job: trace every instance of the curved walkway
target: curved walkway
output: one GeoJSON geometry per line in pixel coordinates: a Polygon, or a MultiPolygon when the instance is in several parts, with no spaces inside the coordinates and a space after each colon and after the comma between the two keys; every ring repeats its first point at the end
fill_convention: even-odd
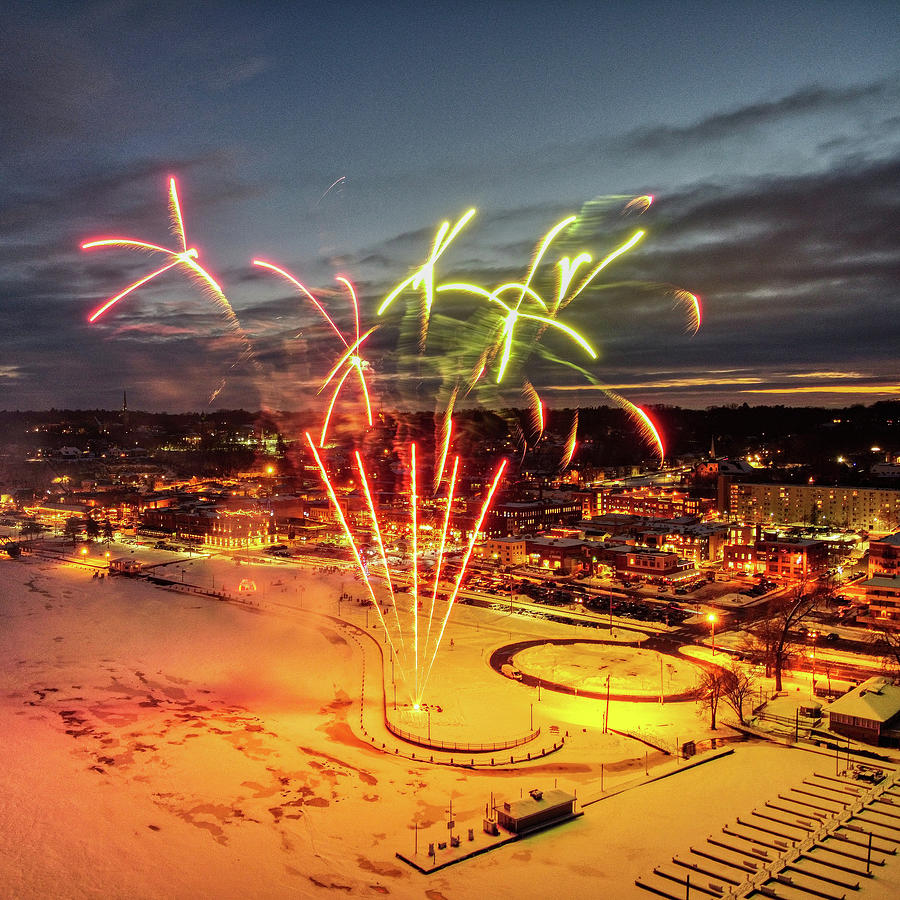
{"type": "Polygon", "coordinates": [[[384,650],[381,644],[370,632],[356,624],[328,613],[315,613],[344,628],[347,634],[358,646],[362,659],[361,688],[359,700],[359,724],[360,738],[374,749],[412,761],[464,768],[502,769],[519,764],[535,762],[560,750],[565,744],[564,738],[560,737],[550,744],[530,751],[524,748],[537,744],[542,730],[537,729],[524,740],[504,742],[493,748],[494,752],[522,747],[521,756],[511,753],[508,758],[492,757],[481,760],[479,754],[486,755],[491,750],[468,748],[461,744],[456,750],[443,748],[440,741],[430,742],[424,735],[413,735],[405,737],[391,724],[387,708],[386,673],[384,650]],[[378,651],[380,678],[371,679],[376,683],[380,682],[378,688],[381,723],[389,737],[396,738],[402,745],[426,748],[428,755],[418,754],[413,750],[404,753],[395,745],[392,753],[386,742],[368,730],[366,726],[366,651],[363,642],[364,637],[368,639],[367,644],[378,651]]]}

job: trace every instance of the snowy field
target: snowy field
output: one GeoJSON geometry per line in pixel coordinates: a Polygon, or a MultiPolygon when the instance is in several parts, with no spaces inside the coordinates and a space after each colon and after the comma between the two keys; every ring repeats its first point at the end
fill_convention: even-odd
{"type": "Polygon", "coordinates": [[[652,697],[689,691],[697,685],[702,670],[686,660],[652,651],[629,647],[618,647],[590,644],[546,645],[528,648],[515,655],[516,666],[524,673],[561,684],[578,685],[588,691],[601,692],[606,690],[608,677],[611,694],[652,697]]]}
{"type": "MultiPolygon", "coordinates": [[[[389,666],[383,682],[379,635],[363,606],[344,600],[338,621],[338,595],[363,591],[352,577],[285,564],[242,565],[217,557],[167,566],[187,583],[235,591],[245,577],[257,586],[248,603],[233,603],[161,589],[139,579],[93,579],[86,569],[33,558],[0,561],[0,895],[19,898],[260,898],[389,895],[402,898],[637,896],[633,879],[756,803],[822,765],[820,756],[766,745],[734,744],[735,754],[652,784],[641,783],[684,764],[634,739],[602,732],[602,702],[534,690],[495,673],[486,663],[493,649],[508,642],[539,637],[589,637],[597,632],[466,606],[456,609],[429,685],[430,726],[434,737],[491,741],[537,728],[569,738],[562,750],[521,768],[470,769],[425,763],[382,726],[382,709],[394,710],[389,666]],[[451,799],[458,830],[479,826],[488,798],[515,799],[532,788],[557,786],[591,803],[575,822],[426,876],[395,858],[425,844],[444,834],[451,799]]],[[[648,737],[661,747],[711,736],[693,704],[614,703],[610,707],[610,725],[648,737]]],[[[658,679],[658,661],[636,664],[636,681],[658,679]]],[[[397,714],[408,716],[401,686],[397,714]]]]}

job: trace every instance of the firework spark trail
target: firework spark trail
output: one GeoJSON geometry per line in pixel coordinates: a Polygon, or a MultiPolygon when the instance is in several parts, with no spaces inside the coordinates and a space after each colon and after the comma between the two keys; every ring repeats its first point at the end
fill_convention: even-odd
{"type": "Polygon", "coordinates": [[[410,448],[411,458],[410,468],[411,482],[411,515],[412,537],[412,589],[414,624],[415,689],[417,703],[421,696],[418,689],[419,669],[418,663],[419,655],[418,620],[418,560],[417,537],[417,507],[418,501],[416,479],[416,445],[413,441],[410,448]]]}
{"type": "Polygon", "coordinates": [[[326,440],[328,428],[333,410],[341,390],[345,382],[353,370],[353,366],[349,366],[338,381],[329,403],[327,407],[325,416],[322,424],[322,428],[319,443],[319,447],[324,447],[326,440]]]}
{"type": "Polygon", "coordinates": [[[170,178],[169,185],[169,202],[170,230],[174,235],[180,239],[183,253],[188,251],[186,232],[177,191],[177,186],[174,178],[170,178]]]}
{"type": "Polygon", "coordinates": [[[360,324],[359,309],[357,297],[354,287],[350,281],[343,276],[339,275],[335,278],[345,285],[350,295],[354,312],[355,332],[356,340],[358,343],[360,336],[360,324]]]}
{"type": "Polygon", "coordinates": [[[331,317],[322,306],[314,295],[298,280],[286,270],[272,263],[262,259],[256,258],[252,260],[252,264],[261,267],[266,268],[275,272],[283,277],[293,285],[310,300],[332,328],[345,347],[348,347],[347,341],[331,317]]]}
{"type": "Polygon", "coordinates": [[[367,569],[361,557],[351,530],[344,515],[324,464],[308,431],[304,434],[319,469],[328,494],[345,534],[348,540],[360,573],[368,591],[392,652],[397,655],[396,649],[392,639],[369,577],[367,569]]]}
{"type": "Polygon", "coordinates": [[[580,267],[585,264],[589,264],[592,260],[591,255],[585,251],[577,255],[573,260],[566,256],[558,261],[557,266],[560,269],[558,293],[553,309],[558,310],[564,299],[574,277],[580,267]]]}
{"type": "Polygon", "coordinates": [[[640,241],[646,233],[644,230],[638,230],[632,237],[615,250],[610,253],[587,275],[580,285],[566,300],[559,305],[559,309],[563,308],[573,301],[585,290],[601,271],[617,258],[628,251],[640,241]]]}
{"type": "Polygon", "coordinates": [[[404,638],[397,608],[397,603],[385,548],[372,496],[360,453],[356,449],[355,454],[360,480],[364,491],[373,528],[385,573],[385,577],[393,608],[401,650],[404,646],[404,638]]]}
{"type": "Polygon", "coordinates": [[[466,397],[483,377],[487,368],[487,362],[489,351],[486,347],[479,359],[477,368],[472,372],[466,392],[466,397]]]}
{"type": "Polygon", "coordinates": [[[357,372],[365,404],[369,426],[373,424],[369,391],[364,372],[365,361],[358,354],[359,347],[376,328],[370,329],[364,336],[360,337],[360,326],[359,307],[356,292],[351,282],[343,276],[337,275],[335,279],[344,284],[349,293],[354,313],[354,324],[356,339],[351,346],[332,318],[311,292],[287,270],[268,261],[257,258],[251,261],[254,265],[271,270],[285,279],[310,300],[338,337],[345,348],[345,352],[319,389],[318,394],[332,381],[343,366],[347,364],[347,369],[339,381],[329,403],[321,432],[320,447],[324,446],[332,412],[348,375],[353,371],[357,372]]]}
{"type": "Polygon", "coordinates": [[[537,435],[534,441],[535,446],[539,441],[543,434],[545,425],[543,404],[537,391],[531,382],[526,379],[523,385],[523,393],[529,400],[532,419],[532,426],[537,435]]]}
{"type": "Polygon", "coordinates": [[[423,265],[391,291],[378,308],[376,314],[380,317],[387,309],[396,297],[408,287],[418,291],[421,287],[423,293],[422,330],[420,337],[420,348],[424,350],[424,341],[434,297],[434,269],[437,262],[461,230],[476,213],[475,209],[471,208],[451,227],[449,220],[442,223],[435,238],[430,256],[423,265]]]}
{"type": "Polygon", "coordinates": [[[333,380],[344,365],[348,367],[333,393],[325,416],[320,442],[320,447],[324,445],[332,412],[344,383],[349,374],[354,370],[358,373],[362,388],[369,426],[373,425],[371,406],[368,389],[363,370],[364,361],[357,353],[359,348],[378,327],[374,326],[352,344],[348,346],[346,350],[320,387],[317,393],[321,393],[333,380]]]}
{"type": "Polygon", "coordinates": [[[507,460],[504,459],[498,469],[480,511],[478,519],[473,528],[460,570],[456,578],[453,590],[447,602],[447,607],[431,658],[428,662],[421,689],[423,694],[429,677],[449,619],[451,611],[461,586],[474,545],[491,504],[494,495],[507,464],[507,460]]]}
{"type": "Polygon", "coordinates": [[[442,480],[453,432],[453,421],[452,416],[456,398],[458,387],[455,387],[452,393],[442,420],[442,427],[443,437],[440,442],[441,448],[438,463],[435,469],[433,480],[433,492],[436,493],[442,480]]]}
{"type": "Polygon", "coordinates": [[[567,468],[571,462],[575,452],[577,439],[578,420],[579,418],[578,410],[576,409],[574,415],[572,424],[566,444],[564,455],[561,461],[561,469],[563,470],[567,468]]]}
{"type": "Polygon", "coordinates": [[[102,306],[89,316],[88,321],[92,323],[98,318],[108,309],[120,300],[149,281],[168,270],[180,264],[180,259],[168,264],[140,279],[110,299],[102,306]]]}
{"type": "Polygon", "coordinates": [[[643,423],[644,427],[643,432],[645,438],[655,442],[659,451],[660,457],[660,465],[664,464],[665,450],[663,442],[659,432],[655,424],[647,413],[640,407],[629,404],[639,421],[643,423]]]}
{"type": "Polygon", "coordinates": [[[516,319],[527,317],[519,312],[526,297],[536,302],[543,311],[549,313],[548,306],[540,295],[531,288],[531,283],[550,245],[557,235],[576,220],[576,216],[569,216],[550,229],[541,241],[536,247],[530,267],[524,281],[507,283],[490,292],[479,286],[470,284],[447,284],[436,287],[437,291],[458,290],[475,294],[490,302],[499,302],[507,311],[507,316],[501,320],[497,333],[497,337],[486,346],[481,355],[477,372],[470,381],[467,392],[471,390],[480,378],[488,364],[494,360],[503,346],[503,356],[497,381],[501,381],[510,355],[516,319]],[[516,289],[519,295],[513,308],[499,300],[499,294],[516,289]]]}
{"type": "Polygon", "coordinates": [[[226,379],[222,378],[217,386],[210,395],[208,401],[208,405],[212,405],[212,404],[222,391],[224,388],[226,383],[226,379]]]}
{"type": "Polygon", "coordinates": [[[333,182],[320,197],[314,206],[314,208],[318,207],[322,201],[336,186],[341,185],[346,181],[346,176],[341,176],[333,182]]]}
{"type": "Polygon", "coordinates": [[[674,293],[676,303],[685,305],[688,311],[689,321],[687,331],[695,336],[700,329],[702,316],[700,300],[695,294],[683,289],[677,289],[674,293]]]}
{"type": "MultiPolygon", "coordinates": [[[[551,228],[545,236],[535,253],[531,266],[525,281],[516,308],[518,310],[522,303],[536,271],[549,247],[558,234],[570,225],[575,222],[577,218],[575,215],[571,215],[561,221],[551,228]]],[[[546,310],[546,303],[544,307],[546,310]]]]}
{"type": "Polygon", "coordinates": [[[546,311],[547,307],[545,302],[533,289],[522,283],[509,283],[502,285],[491,292],[477,285],[465,283],[454,283],[438,286],[437,291],[458,291],[472,293],[503,307],[507,314],[502,320],[501,339],[503,343],[503,350],[496,380],[498,384],[502,381],[511,355],[515,324],[520,319],[538,322],[546,327],[552,327],[565,333],[583,348],[593,360],[597,358],[597,353],[585,339],[575,330],[552,318],[520,312],[519,307],[511,307],[499,298],[499,294],[511,291],[520,290],[523,295],[527,295],[536,302],[546,311]]]}
{"type": "Polygon", "coordinates": [[[443,525],[441,535],[438,557],[435,574],[427,630],[424,647],[424,654],[427,658],[434,611],[440,582],[447,536],[455,489],[459,463],[459,457],[455,456],[449,486],[443,525]]]}
{"type": "Polygon", "coordinates": [[[641,215],[650,207],[654,201],[654,195],[640,195],[642,196],[635,197],[628,203],[624,206],[623,213],[629,212],[632,210],[637,210],[641,215]]]}

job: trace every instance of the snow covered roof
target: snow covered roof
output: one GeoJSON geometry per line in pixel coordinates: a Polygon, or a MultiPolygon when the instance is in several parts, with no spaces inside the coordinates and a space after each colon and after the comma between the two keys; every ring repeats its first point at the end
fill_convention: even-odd
{"type": "Polygon", "coordinates": [[[868,679],[848,693],[829,704],[826,708],[826,712],[857,717],[883,723],[900,713],[900,686],[881,676],[868,679]]]}
{"type": "Polygon", "coordinates": [[[582,546],[583,542],[577,539],[559,538],[539,537],[527,538],[528,543],[544,547],[552,548],[573,549],[582,546]]]}
{"type": "Polygon", "coordinates": [[[888,575],[876,575],[862,582],[862,587],[870,587],[893,588],[900,590],[900,580],[896,576],[888,575]]]}
{"type": "Polygon", "coordinates": [[[522,818],[532,814],[538,810],[543,808],[561,806],[570,804],[576,799],[574,795],[557,789],[542,791],[531,791],[528,796],[518,800],[507,801],[499,807],[515,818],[522,818]]]}

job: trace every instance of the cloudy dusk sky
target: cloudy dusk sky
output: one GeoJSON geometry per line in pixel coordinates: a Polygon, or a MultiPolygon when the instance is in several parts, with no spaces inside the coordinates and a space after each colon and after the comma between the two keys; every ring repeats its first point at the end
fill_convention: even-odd
{"type": "MultiPolygon", "coordinates": [[[[900,30],[895,2],[740,3],[656,2],[256,3],[14,2],[0,13],[0,409],[117,407],[126,388],[132,408],[175,411],[225,407],[303,409],[344,349],[309,302],[250,260],[262,256],[292,271],[351,335],[352,309],[336,274],[357,285],[364,329],[379,323],[366,348],[374,383],[399,402],[422,404],[463,352],[444,332],[476,340],[490,324],[484,298],[449,292],[434,300],[429,364],[418,358],[413,333],[419,294],[406,291],[380,319],[375,312],[383,298],[428,257],[439,223],[479,210],[437,262],[436,281],[494,287],[526,277],[534,245],[570,212],[580,217],[534,281],[546,297],[557,258],[584,250],[599,260],[641,227],[647,235],[559,315],[599,353],[593,362],[563,333],[549,328],[527,366],[527,376],[548,402],[576,407],[604,403],[609,388],[634,402],[702,406],[735,402],[839,405],[900,397],[900,30]],[[222,286],[237,316],[237,325],[177,268],[123,299],[92,325],[87,319],[105,300],[165,263],[165,256],[109,248],[81,251],[89,238],[123,236],[175,248],[168,226],[167,178],[177,177],[188,243],[222,286]],[[693,336],[677,287],[697,293],[703,304],[703,327],[693,336]],[[647,212],[624,211],[631,196],[654,195],[647,212]]],[[[520,373],[502,400],[518,397],[520,373]]]]}

